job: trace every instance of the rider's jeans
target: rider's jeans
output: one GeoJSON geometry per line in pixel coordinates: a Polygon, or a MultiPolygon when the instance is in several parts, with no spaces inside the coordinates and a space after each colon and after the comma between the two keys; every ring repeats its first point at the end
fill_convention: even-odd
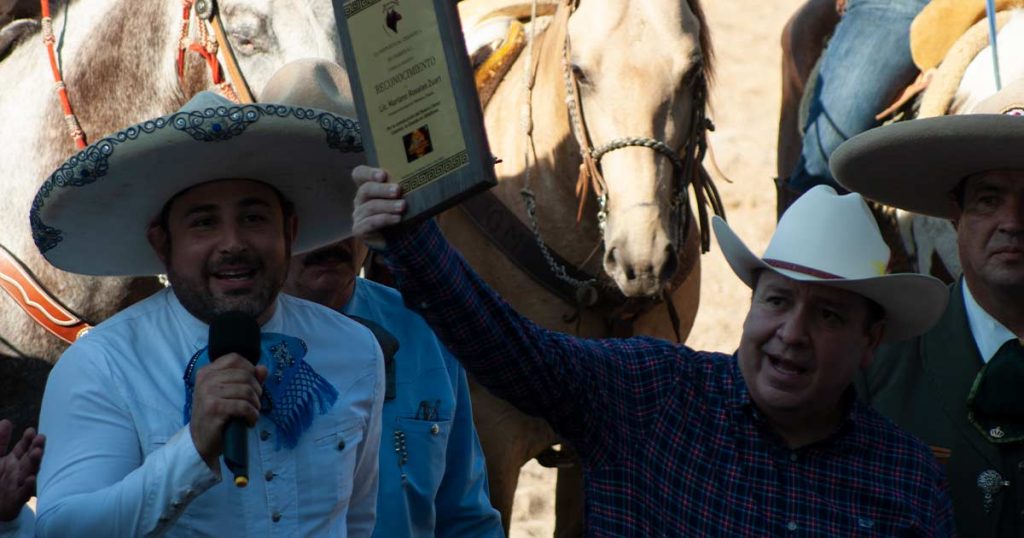
{"type": "Polygon", "coordinates": [[[799,161],[789,179],[790,188],[801,193],[818,184],[828,184],[846,193],[835,181],[828,167],[828,157],[844,140],[878,125],[874,116],[886,108],[914,78],[918,71],[911,58],[909,44],[909,25],[929,0],[848,0],[845,12],[825,50],[810,103],[799,161]]]}

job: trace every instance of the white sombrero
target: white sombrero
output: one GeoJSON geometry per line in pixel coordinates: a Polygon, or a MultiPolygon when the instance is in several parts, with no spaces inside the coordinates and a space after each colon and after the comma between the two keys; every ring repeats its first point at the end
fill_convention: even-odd
{"type": "Polygon", "coordinates": [[[722,219],[715,216],[712,222],[718,242],[728,263],[739,278],[753,289],[758,271],[769,270],[798,281],[817,283],[850,291],[868,298],[882,306],[886,314],[884,341],[897,341],[918,335],[929,329],[939,318],[946,306],[948,294],[946,286],[939,279],[919,274],[886,274],[890,252],[867,205],[859,194],[838,195],[831,187],[822,185],[808,191],[789,207],[780,220],[763,257],[755,256],[722,219]]]}
{"type": "Polygon", "coordinates": [[[40,187],[29,214],[34,241],[46,260],[62,270],[91,275],[150,275],[162,273],[165,269],[146,240],[146,229],[169,199],[186,189],[212,180],[236,178],[258,180],[274,187],[293,203],[301,224],[292,250],[297,254],[344,238],[351,234],[351,218],[355,188],[349,174],[354,167],[365,162],[359,127],[355,120],[348,78],[339,66],[322,60],[303,60],[285,66],[270,79],[259,104],[237,105],[212,92],[200,92],[176,113],[128,127],[94,143],[66,160],[40,187]]]}
{"type": "Polygon", "coordinates": [[[870,199],[913,212],[944,218],[953,218],[955,214],[952,192],[961,181],[974,174],[994,170],[1024,170],[1024,117],[1024,79],[1007,86],[979,104],[967,115],[927,118],[897,123],[869,130],[856,136],[839,146],[830,159],[830,166],[834,176],[843,186],[870,199]]]}

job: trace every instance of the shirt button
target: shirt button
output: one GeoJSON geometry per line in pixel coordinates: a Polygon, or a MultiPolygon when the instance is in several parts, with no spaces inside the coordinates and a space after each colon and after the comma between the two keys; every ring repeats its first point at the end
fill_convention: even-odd
{"type": "Polygon", "coordinates": [[[279,512],[274,512],[271,517],[273,522],[279,522],[282,516],[279,512]]]}
{"type": "Polygon", "coordinates": [[[346,446],[344,439],[339,439],[337,446],[337,448],[340,452],[340,450],[344,450],[346,446]]]}
{"type": "Polygon", "coordinates": [[[1019,471],[1024,472],[1024,460],[1022,460],[1022,461],[1018,463],[1017,467],[1019,471]]]}
{"type": "Polygon", "coordinates": [[[789,459],[793,462],[799,461],[798,460],[799,458],[797,454],[795,453],[791,453],[789,459]]]}
{"type": "Polygon", "coordinates": [[[797,530],[798,526],[795,522],[791,521],[792,522],[787,523],[786,527],[788,531],[793,531],[797,530]]]}
{"type": "Polygon", "coordinates": [[[440,429],[439,425],[435,423],[435,424],[432,425],[430,430],[432,435],[436,435],[439,433],[440,429]]]}
{"type": "Polygon", "coordinates": [[[260,439],[265,442],[270,436],[270,432],[266,430],[262,430],[259,435],[260,435],[260,439]]]}
{"type": "Polygon", "coordinates": [[[270,481],[274,478],[275,474],[271,471],[267,470],[265,474],[265,480],[269,482],[270,481]]]}
{"type": "Polygon", "coordinates": [[[424,310],[428,309],[429,305],[428,303],[424,301],[419,304],[419,308],[423,310],[424,310]]]}

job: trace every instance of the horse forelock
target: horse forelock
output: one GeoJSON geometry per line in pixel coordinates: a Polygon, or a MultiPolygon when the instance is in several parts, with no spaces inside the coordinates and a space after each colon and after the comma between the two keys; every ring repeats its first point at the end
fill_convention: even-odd
{"type": "Polygon", "coordinates": [[[699,28],[699,43],[702,53],[702,73],[708,87],[713,80],[715,56],[712,43],[711,36],[704,11],[700,0],[687,0],[687,4],[697,20],[699,28]]]}

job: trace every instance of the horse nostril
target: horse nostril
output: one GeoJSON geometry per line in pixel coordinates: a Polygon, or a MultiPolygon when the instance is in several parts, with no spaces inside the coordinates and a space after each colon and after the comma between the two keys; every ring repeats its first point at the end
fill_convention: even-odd
{"type": "Polygon", "coordinates": [[[633,280],[637,277],[636,276],[635,272],[632,266],[627,266],[625,269],[625,274],[627,279],[629,280],[633,280]]]}
{"type": "Polygon", "coordinates": [[[608,251],[605,256],[605,262],[607,266],[612,267],[616,266],[617,262],[615,253],[616,251],[615,247],[611,247],[608,251]]]}

